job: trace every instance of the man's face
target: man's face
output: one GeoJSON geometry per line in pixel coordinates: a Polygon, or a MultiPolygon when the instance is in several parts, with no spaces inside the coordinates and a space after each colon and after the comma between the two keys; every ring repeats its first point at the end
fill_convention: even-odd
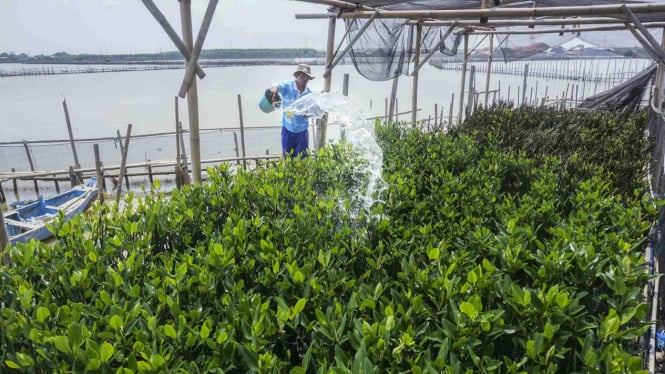
{"type": "Polygon", "coordinates": [[[301,84],[306,86],[308,81],[309,81],[309,77],[306,75],[302,73],[298,72],[296,75],[296,81],[301,84]]]}

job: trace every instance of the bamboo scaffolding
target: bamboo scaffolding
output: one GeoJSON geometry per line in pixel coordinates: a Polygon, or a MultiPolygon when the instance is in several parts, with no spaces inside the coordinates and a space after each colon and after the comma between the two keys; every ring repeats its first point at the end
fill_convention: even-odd
{"type": "MultiPolygon", "coordinates": [[[[491,19],[520,17],[525,18],[552,17],[591,16],[609,16],[622,17],[622,7],[626,7],[634,13],[656,13],[665,11],[665,3],[651,4],[638,3],[634,4],[608,5],[550,7],[526,8],[504,8],[437,10],[379,10],[378,18],[391,18],[416,20],[433,19],[453,19],[457,20],[483,18],[491,19]]],[[[338,17],[346,19],[370,18],[376,11],[361,10],[357,11],[342,12],[338,17]]]]}

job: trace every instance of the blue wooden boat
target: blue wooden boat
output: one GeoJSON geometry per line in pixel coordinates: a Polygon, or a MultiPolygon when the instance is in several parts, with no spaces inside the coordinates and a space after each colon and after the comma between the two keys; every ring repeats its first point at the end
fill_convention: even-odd
{"type": "Polygon", "coordinates": [[[86,184],[77,186],[66,192],[45,199],[40,195],[37,201],[20,207],[17,209],[4,213],[4,219],[9,239],[9,244],[15,244],[21,242],[27,242],[32,239],[39,240],[47,239],[53,235],[46,226],[54,220],[62,210],[66,220],[86,210],[96,198],[98,194],[96,178],[92,177],[86,184]]]}

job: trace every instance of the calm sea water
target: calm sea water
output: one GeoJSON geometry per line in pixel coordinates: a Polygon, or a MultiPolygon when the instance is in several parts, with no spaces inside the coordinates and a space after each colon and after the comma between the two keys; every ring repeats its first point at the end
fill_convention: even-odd
{"type": "MultiPolygon", "coordinates": [[[[75,138],[113,137],[119,129],[124,136],[127,124],[133,124],[132,135],[175,131],[174,99],[182,82],[183,70],[159,70],[153,71],[31,76],[0,78],[0,142],[29,140],[68,139],[67,128],[62,106],[63,98],[67,101],[75,138]]],[[[266,114],[260,111],[257,104],[264,90],[273,83],[292,78],[293,66],[247,66],[206,68],[206,78],[198,81],[200,121],[201,129],[224,129],[201,133],[202,159],[235,156],[234,129],[239,127],[238,94],[242,99],[248,156],[280,153],[279,129],[255,129],[264,126],[279,126],[280,113],[266,114]]],[[[434,104],[448,118],[451,99],[455,95],[454,116],[457,112],[460,86],[460,71],[442,70],[426,65],[420,72],[418,103],[420,119],[434,118],[434,104]]],[[[340,65],[333,72],[333,91],[341,92],[344,73],[350,74],[349,97],[369,117],[384,115],[386,98],[390,95],[392,82],[371,82],[359,75],[352,65],[340,65]]],[[[148,160],[174,159],[175,141],[173,135],[132,141],[128,163],[148,160]]],[[[29,146],[37,170],[66,169],[73,161],[69,143],[56,145],[33,145],[29,146]]],[[[531,77],[528,81],[529,89],[538,89],[532,96],[541,97],[547,88],[549,96],[561,95],[571,84],[578,84],[579,98],[607,88],[604,83],[579,82],[531,77]]],[[[15,168],[21,172],[29,169],[24,145],[0,146],[0,173],[15,168]]],[[[501,88],[501,96],[506,97],[509,89],[513,100],[522,84],[522,76],[492,74],[490,90],[501,88]]],[[[411,109],[412,81],[410,77],[402,76],[399,81],[398,106],[399,112],[411,109]]],[[[106,165],[119,164],[120,150],[113,141],[100,142],[102,159],[106,165]]],[[[93,167],[93,143],[79,143],[77,147],[82,167],[93,167]]],[[[595,70],[616,72],[629,66],[623,60],[596,61],[595,70]]],[[[313,73],[319,76],[308,85],[315,92],[323,89],[323,66],[313,66],[313,73]]],[[[188,129],[187,100],[179,100],[180,118],[184,127],[188,129]]],[[[478,72],[476,79],[477,90],[484,90],[486,74],[478,72]]],[[[643,67],[647,61],[633,59],[632,70],[643,67]]],[[[566,64],[566,69],[581,69],[582,62],[566,64]]],[[[22,66],[4,64],[0,69],[10,70],[22,66]]],[[[328,133],[333,138],[338,137],[338,129],[328,133]]],[[[410,120],[410,115],[402,115],[399,120],[410,120]]],[[[537,63],[532,63],[532,69],[536,69],[537,63]]],[[[185,145],[189,151],[189,138],[185,145]]]]}

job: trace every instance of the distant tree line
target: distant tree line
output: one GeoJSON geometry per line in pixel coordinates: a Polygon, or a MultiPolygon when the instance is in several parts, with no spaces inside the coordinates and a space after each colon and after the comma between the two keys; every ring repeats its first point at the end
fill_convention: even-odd
{"type": "MultiPolygon", "coordinates": [[[[59,52],[52,55],[41,55],[30,56],[24,53],[18,54],[11,52],[0,53],[0,62],[13,63],[122,63],[157,61],[179,61],[183,59],[182,55],[177,51],[167,51],[169,52],[151,53],[127,54],[114,54],[110,55],[96,54],[69,54],[65,52],[59,52]]],[[[280,49],[211,49],[201,51],[200,59],[283,59],[306,58],[314,58],[325,57],[325,52],[307,48],[284,48],[280,49]]]]}

